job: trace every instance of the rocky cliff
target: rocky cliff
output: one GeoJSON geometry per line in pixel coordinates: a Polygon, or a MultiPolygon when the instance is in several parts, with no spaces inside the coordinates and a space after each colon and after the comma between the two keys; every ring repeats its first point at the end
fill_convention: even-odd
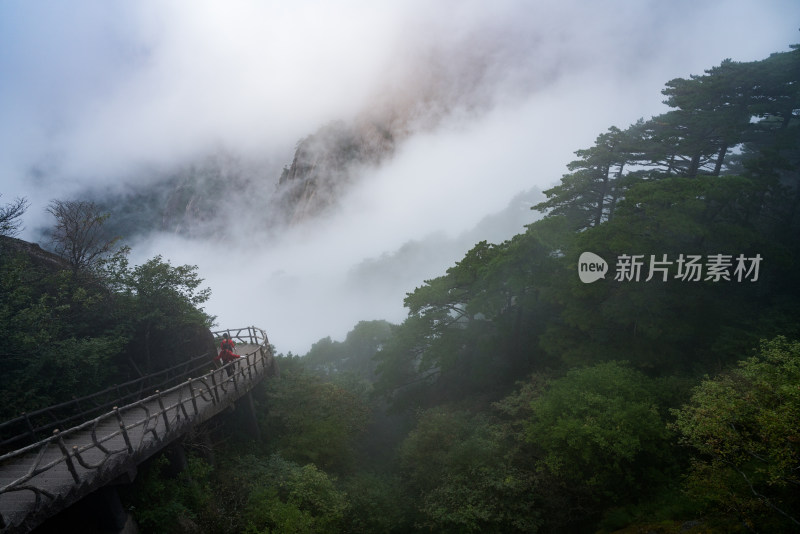
{"type": "Polygon", "coordinates": [[[22,255],[31,261],[34,265],[42,267],[50,271],[69,270],[70,266],[68,262],[59,256],[46,250],[42,249],[40,245],[21,240],[16,238],[0,235],[0,260],[12,257],[18,254],[22,255]]]}
{"type": "Polygon", "coordinates": [[[349,124],[342,121],[331,123],[298,143],[291,165],[284,168],[278,183],[278,200],[281,211],[289,224],[294,224],[308,218],[318,215],[336,203],[341,194],[352,182],[355,172],[364,168],[375,167],[393,154],[399,133],[392,129],[390,124],[376,120],[360,120],[349,124]]]}
{"type": "MultiPolygon", "coordinates": [[[[292,155],[273,153],[262,156],[281,160],[267,163],[249,161],[229,147],[169,169],[162,169],[140,180],[128,179],[124,191],[111,194],[92,191],[87,195],[104,205],[113,216],[109,223],[117,234],[127,237],[158,231],[193,237],[227,237],[234,220],[246,215],[249,226],[280,232],[283,225],[293,225],[324,213],[335,205],[358,178],[369,179],[370,173],[393,156],[404,141],[416,133],[433,131],[448,120],[480,115],[497,104],[529,93],[554,75],[547,66],[534,62],[531,52],[537,46],[535,36],[512,38],[505,26],[486,23],[452,35],[440,42],[423,41],[405,44],[401,53],[380,74],[373,93],[366,96],[359,112],[322,126],[298,141],[292,155]],[[220,198],[227,207],[219,208],[220,198]]],[[[264,146],[264,153],[278,148],[264,146]]]]}

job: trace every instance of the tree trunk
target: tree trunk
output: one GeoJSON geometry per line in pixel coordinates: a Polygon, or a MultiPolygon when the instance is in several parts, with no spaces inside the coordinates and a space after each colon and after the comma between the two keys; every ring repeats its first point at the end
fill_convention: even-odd
{"type": "Polygon", "coordinates": [[[789,124],[794,116],[793,113],[793,106],[789,105],[783,114],[783,120],[781,126],[781,130],[788,128],[789,124]]]}
{"type": "Polygon", "coordinates": [[[728,144],[724,143],[720,148],[715,166],[713,176],[719,176],[720,174],[722,165],[728,148],[728,144]]]}
{"type": "Polygon", "coordinates": [[[603,176],[602,185],[598,197],[596,210],[594,220],[594,227],[601,225],[606,193],[608,188],[610,170],[610,166],[606,166],[603,172],[603,176]]]}
{"type": "Polygon", "coordinates": [[[690,178],[696,177],[698,173],[700,164],[700,159],[701,155],[698,153],[692,157],[689,168],[686,175],[690,178]]]}
{"type": "Polygon", "coordinates": [[[625,163],[621,163],[617,172],[616,177],[611,189],[611,195],[610,200],[608,204],[608,220],[610,221],[613,217],[614,212],[617,200],[618,200],[620,187],[618,183],[622,176],[625,163]]]}

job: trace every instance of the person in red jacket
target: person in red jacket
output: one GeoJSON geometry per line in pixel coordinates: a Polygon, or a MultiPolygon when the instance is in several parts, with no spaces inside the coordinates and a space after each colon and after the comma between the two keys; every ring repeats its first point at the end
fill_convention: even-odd
{"type": "MultiPolygon", "coordinates": [[[[228,364],[241,356],[236,354],[234,352],[235,345],[233,341],[229,336],[228,333],[224,333],[220,346],[219,353],[214,359],[214,361],[221,361],[222,365],[228,364]]],[[[233,369],[232,366],[225,369],[230,377],[233,373],[233,369]]]]}

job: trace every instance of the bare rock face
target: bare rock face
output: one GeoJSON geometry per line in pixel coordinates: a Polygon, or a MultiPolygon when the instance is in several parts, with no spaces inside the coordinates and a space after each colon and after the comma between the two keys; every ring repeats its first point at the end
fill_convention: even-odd
{"type": "Polygon", "coordinates": [[[178,172],[172,177],[170,187],[165,191],[161,208],[159,230],[191,237],[207,237],[219,234],[223,229],[220,224],[216,224],[229,206],[229,192],[247,187],[248,179],[247,173],[238,158],[226,151],[219,151],[202,160],[189,165],[178,172]]]}
{"type": "MultiPolygon", "coordinates": [[[[510,10],[500,10],[484,19],[472,21],[458,17],[448,17],[440,23],[421,21],[406,28],[411,39],[404,39],[374,72],[357,108],[349,108],[339,121],[326,124],[297,142],[294,154],[284,152],[289,139],[263,147],[262,153],[238,152],[237,146],[224,145],[162,169],[158,164],[133,171],[135,176],[119,177],[122,187],[107,191],[87,191],[81,196],[94,200],[113,215],[105,225],[110,234],[127,240],[153,233],[169,233],[191,238],[225,240],[244,228],[280,233],[288,226],[323,214],[342,202],[343,195],[360,179],[369,180],[378,166],[392,158],[402,144],[417,133],[431,133],[451,119],[456,124],[531,94],[556,79],[569,62],[544,45],[548,40],[510,10]]],[[[303,106],[304,102],[287,102],[286,106],[303,106]]]]}
{"type": "Polygon", "coordinates": [[[0,236],[0,259],[7,256],[9,257],[15,254],[22,254],[31,260],[35,265],[47,268],[56,271],[69,269],[70,267],[68,262],[59,256],[43,249],[37,244],[6,236],[0,236]]]}
{"type": "Polygon", "coordinates": [[[531,92],[555,74],[530,51],[537,49],[538,39],[502,18],[458,31],[443,40],[425,40],[407,44],[381,74],[372,94],[366,95],[359,113],[327,124],[298,141],[290,161],[265,149],[260,162],[236,153],[236,147],[226,147],[175,168],[154,170],[142,186],[131,186],[125,193],[98,199],[113,216],[109,222],[109,230],[125,238],[154,232],[164,232],[192,238],[228,238],[233,228],[241,228],[243,215],[249,228],[258,228],[276,232],[324,214],[340,203],[343,196],[360,179],[369,180],[379,166],[392,158],[401,145],[414,134],[433,131],[449,120],[459,121],[487,112],[500,101],[506,102],[531,92]]]}
{"type": "Polygon", "coordinates": [[[375,167],[394,153],[397,133],[383,121],[362,119],[349,124],[339,121],[327,125],[298,143],[291,166],[284,168],[278,184],[279,201],[287,223],[294,224],[322,213],[335,204],[344,190],[352,184],[355,173],[366,167],[375,167]]]}
{"type": "Polygon", "coordinates": [[[518,39],[510,38],[503,26],[477,28],[439,44],[421,43],[410,54],[414,61],[400,61],[388,72],[384,82],[355,118],[328,124],[298,143],[291,165],[284,168],[277,187],[274,209],[283,215],[283,223],[294,224],[321,214],[336,204],[343,194],[360,175],[369,180],[369,172],[393,156],[398,147],[413,134],[433,131],[451,118],[458,120],[487,112],[497,103],[497,99],[510,100],[527,93],[545,76],[529,65],[530,51],[528,46],[520,47],[518,39]]]}

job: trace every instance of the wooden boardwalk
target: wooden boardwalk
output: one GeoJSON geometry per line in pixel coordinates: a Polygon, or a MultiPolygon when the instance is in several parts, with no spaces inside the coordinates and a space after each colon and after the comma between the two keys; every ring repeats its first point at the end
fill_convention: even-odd
{"type": "Polygon", "coordinates": [[[43,521],[101,487],[135,473],[136,465],[161,450],[195,426],[215,416],[248,392],[261,380],[274,373],[274,361],[265,337],[261,344],[238,344],[237,351],[242,357],[228,365],[100,416],[69,429],[57,430],[47,439],[0,457],[0,533],[27,532],[43,521]]]}

